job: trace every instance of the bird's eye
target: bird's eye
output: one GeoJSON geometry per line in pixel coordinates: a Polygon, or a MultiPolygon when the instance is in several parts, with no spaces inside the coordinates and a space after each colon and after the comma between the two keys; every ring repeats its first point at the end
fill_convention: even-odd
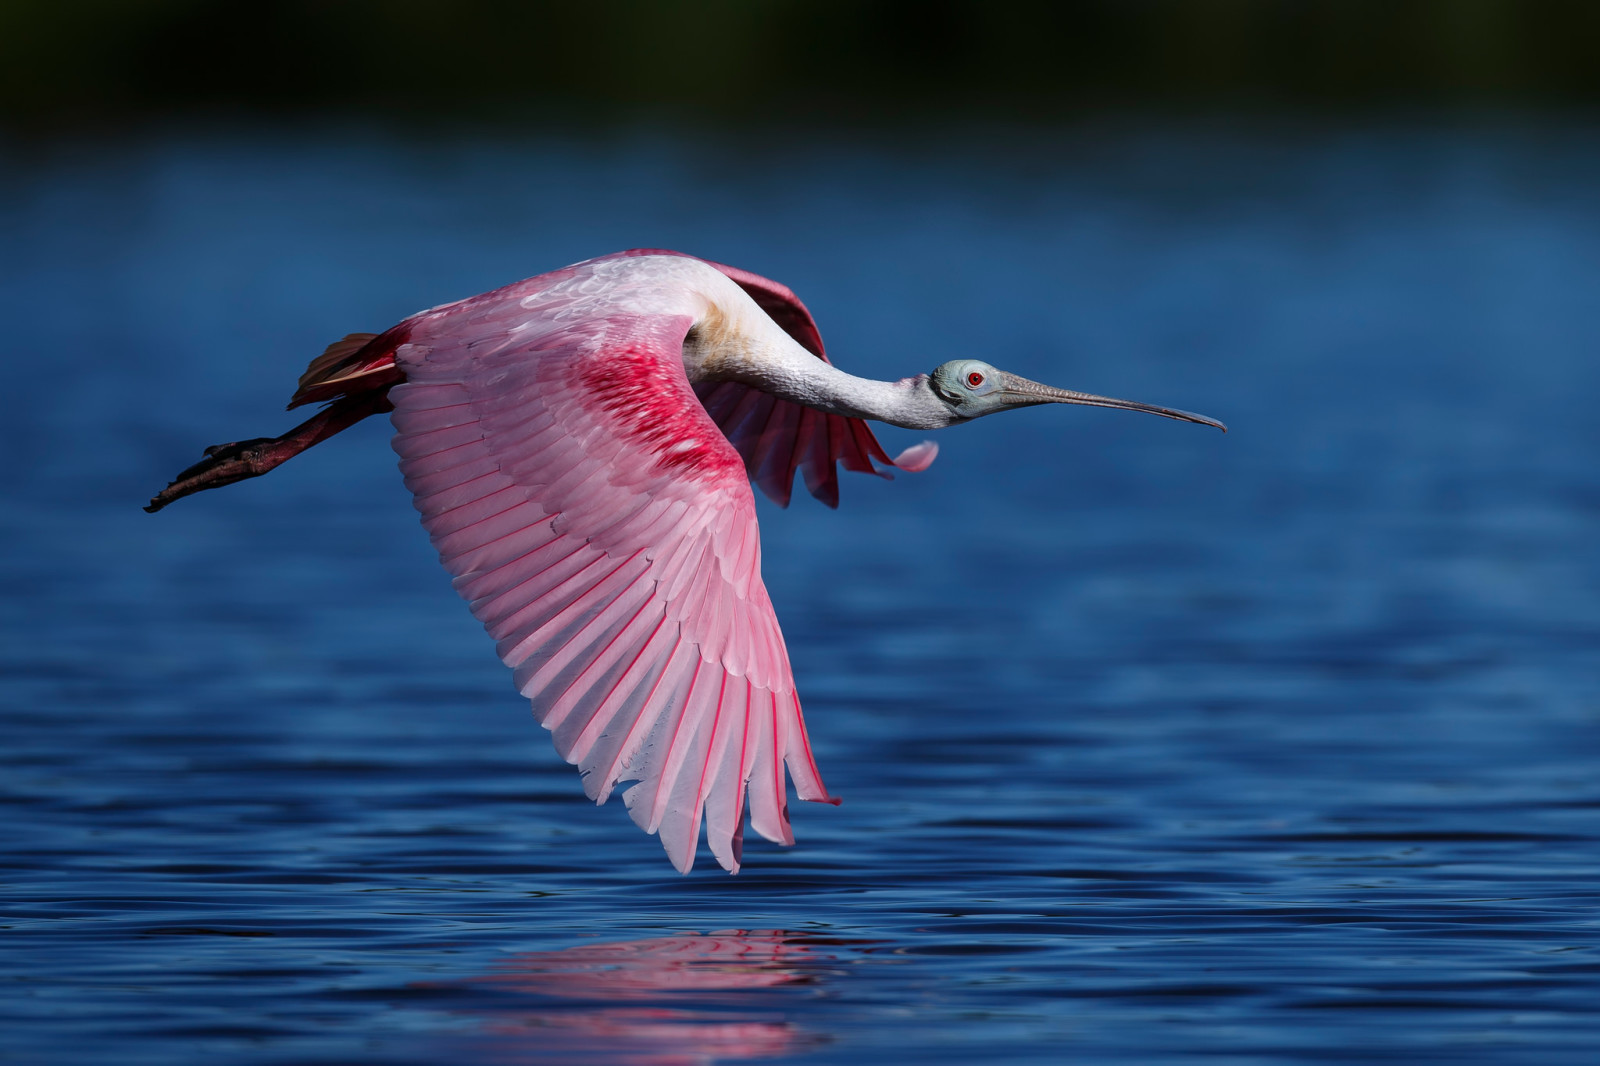
{"type": "Polygon", "coordinates": [[[984,375],[980,372],[974,371],[967,374],[966,381],[969,387],[975,388],[981,386],[985,380],[984,375]]]}

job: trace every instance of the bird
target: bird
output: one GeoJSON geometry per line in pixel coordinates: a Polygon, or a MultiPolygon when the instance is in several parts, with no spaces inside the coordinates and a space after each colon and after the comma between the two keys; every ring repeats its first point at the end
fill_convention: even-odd
{"type": "Polygon", "coordinates": [[[745,821],[768,841],[793,845],[787,784],[800,800],[834,804],[814,759],[783,635],[763,581],[753,486],[786,508],[798,472],[810,494],[831,508],[839,504],[838,468],[883,476],[925,470],[938,451],[928,440],[889,457],[866,422],[923,430],[953,427],[1002,411],[1047,404],[1086,405],[1140,411],[1226,430],[1222,422],[1190,412],[1041,385],[971,357],[946,361],[929,373],[888,382],[852,376],[831,364],[812,314],[789,288],[748,271],[665,249],[633,249],[588,260],[410,316],[382,333],[350,333],[309,363],[288,406],[325,405],[285,435],[214,445],[147,504],[153,513],[182,497],[260,475],[368,416],[389,413],[401,472],[438,556],[565,761],[578,766],[586,796],[601,805],[619,788],[631,819],[659,839],[680,874],[692,869],[703,825],[711,854],[731,874],[740,870],[745,821]]]}

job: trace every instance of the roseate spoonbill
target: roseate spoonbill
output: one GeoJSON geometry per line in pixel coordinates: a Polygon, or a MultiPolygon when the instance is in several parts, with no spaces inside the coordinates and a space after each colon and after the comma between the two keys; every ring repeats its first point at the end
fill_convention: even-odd
{"type": "Polygon", "coordinates": [[[624,803],[640,828],[659,835],[674,866],[689,871],[704,818],[709,846],[722,867],[738,872],[747,793],[751,825],[765,838],[790,845],[785,766],[800,799],[832,803],[812,757],[783,639],[760,575],[752,481],[779,505],[788,505],[795,472],[824,504],[838,505],[837,464],[862,473],[925,469],[938,449],[927,441],[889,458],[863,419],[916,429],[944,428],[1016,408],[1057,402],[1120,408],[1226,428],[1202,415],[1039,385],[972,358],[946,362],[931,373],[892,382],[856,378],[830,365],[812,316],[790,289],[757,275],[673,252],[634,250],[594,259],[414,315],[381,334],[350,334],[309,364],[288,407],[327,401],[322,411],[284,435],[215,446],[149,503],[152,513],[184,495],[259,475],[372,413],[391,412],[400,467],[435,548],[564,759],[579,767],[587,796],[601,804],[625,781],[624,803]]]}

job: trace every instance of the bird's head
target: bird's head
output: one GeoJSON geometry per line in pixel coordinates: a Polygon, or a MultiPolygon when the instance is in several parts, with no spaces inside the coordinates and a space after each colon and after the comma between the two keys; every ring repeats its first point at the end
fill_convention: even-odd
{"type": "Polygon", "coordinates": [[[1050,387],[1016,376],[977,359],[960,359],[947,362],[936,368],[927,380],[933,395],[949,410],[951,425],[1004,410],[1049,403],[1063,403],[1128,409],[1216,427],[1226,432],[1225,424],[1205,416],[1158,406],[1050,387]]]}

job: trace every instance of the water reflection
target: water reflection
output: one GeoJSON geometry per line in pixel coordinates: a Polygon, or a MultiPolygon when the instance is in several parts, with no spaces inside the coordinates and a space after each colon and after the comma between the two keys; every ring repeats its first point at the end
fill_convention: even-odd
{"type": "Polygon", "coordinates": [[[468,982],[476,991],[491,990],[495,1000],[473,1009],[485,1013],[484,1030],[495,1038],[488,1050],[492,1061],[599,1061],[591,1056],[630,1066],[674,1066],[771,1058],[798,1053],[826,1042],[827,1036],[788,1018],[795,1004],[769,992],[815,985],[834,973],[848,942],[813,938],[792,932],[730,930],[599,944],[515,955],[486,976],[468,982]]]}

